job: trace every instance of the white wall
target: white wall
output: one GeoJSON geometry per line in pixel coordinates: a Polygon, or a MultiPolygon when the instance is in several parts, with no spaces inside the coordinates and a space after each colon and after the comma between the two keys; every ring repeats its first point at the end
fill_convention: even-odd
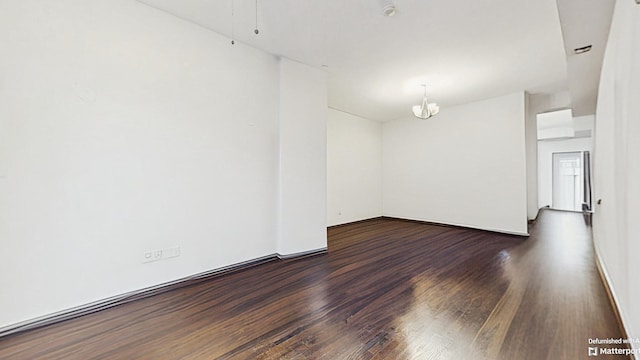
{"type": "Polygon", "coordinates": [[[527,205],[525,139],[525,97],[523,92],[463,105],[441,109],[440,115],[426,121],[410,118],[383,123],[383,213],[387,216],[429,221],[518,234],[527,234],[527,205]]]}
{"type": "Polygon", "coordinates": [[[538,141],[538,185],[539,189],[538,194],[539,198],[538,203],[540,207],[548,206],[552,206],[553,172],[553,165],[552,154],[562,152],[593,151],[593,138],[576,138],[574,139],[552,140],[538,141]]]}
{"type": "Polygon", "coordinates": [[[291,185],[296,195],[307,185],[317,210],[313,214],[315,239],[290,247],[297,252],[320,247],[324,223],[325,166],[324,127],[326,103],[325,77],[281,63],[273,56],[239,44],[231,46],[228,39],[131,0],[0,1],[0,201],[0,243],[4,256],[0,264],[0,327],[213,269],[278,252],[279,164],[285,168],[285,187],[291,185]],[[143,251],[181,246],[181,257],[143,265],[143,251]],[[305,109],[305,118],[293,118],[302,111],[284,101],[285,120],[279,125],[279,85],[282,70],[284,96],[311,106],[312,116],[305,109]],[[300,150],[300,143],[292,144],[296,131],[302,131],[310,149],[300,154],[316,165],[297,169],[293,152],[300,150]],[[279,146],[279,126],[283,125],[283,148],[279,146]],[[312,171],[293,180],[296,170],[312,171]],[[290,123],[301,120],[300,128],[290,123]]]}
{"type": "Polygon", "coordinates": [[[537,114],[541,113],[565,108],[570,106],[571,101],[569,93],[565,91],[551,94],[541,93],[536,94],[526,93],[526,124],[525,128],[526,144],[527,172],[527,209],[528,219],[532,220],[536,218],[540,207],[538,203],[538,165],[537,156],[538,152],[537,147],[537,114]]]}
{"type": "MultiPolygon", "coordinates": [[[[638,121],[640,113],[640,72],[640,7],[632,1],[619,1],[616,4],[602,70],[596,116],[594,170],[595,199],[602,199],[602,205],[595,205],[593,226],[596,251],[601,260],[620,309],[621,316],[629,337],[640,338],[640,282],[637,277],[640,272],[640,261],[636,258],[640,252],[640,206],[640,163],[639,159],[640,155],[640,122],[638,121]]],[[[637,348],[640,344],[633,344],[637,348]]]]}
{"type": "Polygon", "coordinates": [[[328,225],[335,225],[382,216],[382,123],[359,117],[329,108],[327,130],[327,183],[328,206],[327,213],[328,225]]]}
{"type": "Polygon", "coordinates": [[[326,75],[323,71],[283,58],[280,62],[280,228],[278,240],[278,254],[287,255],[326,248],[326,234],[327,184],[326,180],[327,118],[327,86],[326,75]]]}
{"type": "Polygon", "coordinates": [[[573,127],[576,137],[578,137],[582,134],[593,134],[593,131],[595,123],[595,115],[586,115],[573,118],[573,127]]]}
{"type": "Polygon", "coordinates": [[[558,110],[541,113],[537,115],[537,126],[538,130],[537,139],[542,140],[567,137],[573,137],[575,133],[573,126],[572,109],[564,109],[562,110],[558,110]]]}
{"type": "Polygon", "coordinates": [[[538,96],[529,93],[525,93],[525,144],[527,183],[527,216],[528,220],[532,220],[536,218],[538,213],[538,186],[537,181],[538,177],[537,160],[537,112],[541,110],[537,108],[537,100],[538,96]]]}

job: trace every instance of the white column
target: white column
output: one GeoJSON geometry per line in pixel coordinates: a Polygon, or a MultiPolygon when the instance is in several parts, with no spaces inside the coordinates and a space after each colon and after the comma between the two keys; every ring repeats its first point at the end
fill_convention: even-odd
{"type": "Polygon", "coordinates": [[[279,199],[279,232],[277,250],[280,255],[285,256],[325,249],[327,245],[326,238],[326,145],[327,89],[326,74],[321,70],[283,58],[280,63],[280,114],[279,134],[280,138],[279,199]]]}

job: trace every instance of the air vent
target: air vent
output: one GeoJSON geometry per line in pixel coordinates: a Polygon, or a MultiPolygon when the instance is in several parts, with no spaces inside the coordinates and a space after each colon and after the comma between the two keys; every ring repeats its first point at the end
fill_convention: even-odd
{"type": "Polygon", "coordinates": [[[588,45],[579,48],[575,48],[574,51],[574,52],[576,55],[583,54],[590,51],[592,49],[592,45],[588,45]]]}

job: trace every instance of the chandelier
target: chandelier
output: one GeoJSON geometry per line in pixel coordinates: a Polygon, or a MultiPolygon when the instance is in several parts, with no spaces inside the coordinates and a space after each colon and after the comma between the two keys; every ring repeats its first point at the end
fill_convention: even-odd
{"type": "Polygon", "coordinates": [[[413,112],[415,116],[421,119],[427,119],[439,113],[439,106],[435,103],[428,103],[426,92],[426,84],[421,84],[424,88],[424,96],[421,105],[417,105],[413,106],[413,112]]]}

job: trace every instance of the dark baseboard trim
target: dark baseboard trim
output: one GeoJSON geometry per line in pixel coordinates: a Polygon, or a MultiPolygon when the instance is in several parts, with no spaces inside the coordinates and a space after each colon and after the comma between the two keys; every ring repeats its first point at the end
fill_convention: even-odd
{"type": "Polygon", "coordinates": [[[326,254],[328,251],[327,247],[322,248],[308,251],[307,251],[291,254],[287,254],[283,255],[278,253],[276,253],[277,258],[281,260],[295,260],[314,256],[319,255],[326,254]]]}
{"type": "Polygon", "coordinates": [[[509,235],[521,237],[527,237],[530,235],[527,233],[520,233],[497,230],[472,227],[470,226],[458,225],[454,224],[440,223],[431,221],[411,219],[389,216],[380,216],[378,217],[370,218],[347,223],[329,226],[328,225],[327,229],[341,228],[340,227],[373,221],[386,219],[389,220],[395,220],[411,222],[426,224],[436,226],[448,227],[460,229],[471,229],[476,230],[505,235],[509,235]]]}
{"type": "Polygon", "coordinates": [[[550,209],[550,207],[551,206],[547,205],[538,209],[538,210],[535,217],[532,219],[528,219],[528,223],[530,224],[534,224],[538,219],[540,214],[542,211],[550,209]]]}
{"type": "Polygon", "coordinates": [[[195,285],[210,280],[214,278],[241,271],[271,262],[276,261],[289,261],[296,260],[327,253],[327,248],[320,249],[288,255],[272,254],[204,272],[176,280],[130,292],[58,312],[0,328],[0,338],[14,334],[58,323],[94,313],[114,307],[132,302],[177,289],[195,285]]]}
{"type": "Polygon", "coordinates": [[[349,222],[341,224],[333,225],[327,227],[327,229],[339,228],[344,226],[357,224],[359,223],[363,223],[378,220],[385,218],[383,216],[379,216],[377,217],[376,217],[365,219],[349,222]]]}
{"type": "Polygon", "coordinates": [[[424,224],[443,227],[453,228],[458,229],[473,230],[482,231],[495,234],[506,235],[521,238],[531,236],[527,233],[520,233],[489,229],[468,226],[453,224],[441,223],[430,221],[422,220],[410,219],[388,216],[384,216],[381,218],[385,219],[401,221],[411,222],[424,224]]]}

